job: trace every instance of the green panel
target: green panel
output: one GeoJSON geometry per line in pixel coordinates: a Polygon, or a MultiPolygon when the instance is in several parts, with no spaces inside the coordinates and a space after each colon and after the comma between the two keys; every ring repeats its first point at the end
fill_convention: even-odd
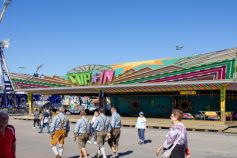
{"type": "Polygon", "coordinates": [[[121,82],[121,84],[129,84],[138,82],[142,82],[150,80],[154,80],[154,79],[166,77],[173,76],[180,74],[184,74],[186,73],[198,71],[200,70],[214,68],[220,66],[226,65],[227,67],[226,75],[226,79],[228,79],[233,78],[233,74],[234,70],[233,67],[234,63],[234,59],[232,60],[228,60],[220,62],[218,62],[210,64],[203,65],[201,66],[193,67],[186,69],[175,71],[174,71],[170,73],[159,74],[152,76],[142,78],[134,79],[129,81],[121,82]]]}
{"type": "Polygon", "coordinates": [[[123,73],[124,73],[124,72],[123,68],[119,68],[115,70],[115,77],[117,77],[123,73]]]}
{"type": "Polygon", "coordinates": [[[237,92],[234,92],[234,91],[230,93],[227,93],[226,102],[226,111],[233,112],[237,112],[237,92]]]}
{"type": "MultiPolygon", "coordinates": [[[[230,69],[231,73],[230,71],[230,77],[228,78],[234,78],[235,68],[235,63],[236,61],[235,58],[231,64],[231,71],[230,69]]],[[[227,72],[226,74],[228,74],[227,72]]],[[[228,70],[227,71],[228,73],[228,70]]]]}
{"type": "Polygon", "coordinates": [[[111,101],[111,104],[117,106],[121,114],[131,116],[137,116],[140,111],[142,111],[144,112],[146,116],[161,117],[165,117],[170,116],[170,114],[172,110],[172,105],[171,100],[172,100],[170,96],[157,96],[153,95],[149,96],[136,96],[133,95],[129,96],[112,96],[110,97],[111,101]]]}
{"type": "MultiPolygon", "coordinates": [[[[220,111],[220,96],[219,94],[213,95],[210,91],[210,94],[203,95],[187,96],[181,96],[179,95],[175,96],[171,96],[145,95],[143,96],[139,95],[137,96],[133,95],[127,96],[123,95],[119,96],[112,96],[110,97],[111,101],[111,104],[118,107],[118,109],[123,116],[137,116],[140,111],[144,112],[146,116],[152,117],[156,117],[169,118],[170,115],[172,111],[172,102],[176,97],[176,108],[178,108],[184,111],[184,112],[188,112],[192,114],[196,114],[199,111],[220,111]]],[[[233,101],[229,103],[228,101],[227,104],[231,104],[232,106],[227,105],[227,109],[233,110],[237,111],[237,106],[234,107],[237,103],[236,104],[237,96],[234,104],[234,101],[233,101]]]]}
{"type": "Polygon", "coordinates": [[[152,65],[146,64],[139,66],[138,66],[134,68],[136,71],[147,67],[153,69],[153,70],[156,69],[165,67],[169,66],[173,64],[181,58],[177,58],[173,59],[164,59],[160,61],[164,63],[160,65],[156,64],[158,65],[152,65]]]}
{"type": "Polygon", "coordinates": [[[195,114],[199,111],[220,111],[220,95],[212,95],[210,91],[210,94],[205,95],[185,96],[177,96],[177,107],[185,112],[189,112],[190,113],[195,114]]]}

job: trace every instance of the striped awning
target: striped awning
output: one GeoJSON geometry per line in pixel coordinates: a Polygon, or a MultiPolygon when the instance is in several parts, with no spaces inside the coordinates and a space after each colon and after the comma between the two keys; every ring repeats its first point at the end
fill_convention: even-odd
{"type": "Polygon", "coordinates": [[[114,85],[92,86],[65,87],[36,88],[28,89],[17,89],[16,92],[23,92],[37,94],[93,94],[98,95],[101,89],[104,93],[109,94],[135,93],[138,93],[153,92],[153,93],[177,91],[190,90],[219,90],[222,88],[220,87],[233,88],[230,90],[237,90],[237,82],[232,80],[219,80],[217,81],[202,81],[194,82],[196,81],[180,82],[170,82],[152,83],[134,84],[114,85]]]}

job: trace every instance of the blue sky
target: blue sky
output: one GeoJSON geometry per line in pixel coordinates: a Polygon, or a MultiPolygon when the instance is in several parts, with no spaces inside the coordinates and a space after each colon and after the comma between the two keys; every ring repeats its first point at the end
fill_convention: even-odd
{"type": "Polygon", "coordinates": [[[124,62],[155,59],[171,57],[179,57],[191,55],[197,53],[202,53],[229,48],[237,47],[237,1],[233,0],[126,0],[36,0],[14,0],[9,7],[0,26],[0,39],[10,39],[10,48],[6,49],[5,54],[11,72],[26,73],[33,73],[38,64],[45,63],[44,67],[40,71],[41,74],[54,75],[64,75],[69,70],[77,66],[87,64],[112,64],[124,62]],[[183,51],[175,51],[175,45],[184,45],[183,51]],[[27,67],[23,70],[18,68],[20,66],[27,67]]]}

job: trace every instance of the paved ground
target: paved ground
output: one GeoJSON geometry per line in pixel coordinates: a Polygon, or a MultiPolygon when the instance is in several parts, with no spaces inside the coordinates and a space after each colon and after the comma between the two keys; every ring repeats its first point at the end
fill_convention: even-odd
{"type": "MultiPolygon", "coordinates": [[[[222,131],[229,127],[228,126],[219,121],[215,121],[199,120],[183,120],[183,121],[185,125],[188,129],[203,130],[207,130],[222,131]]],[[[159,128],[160,127],[164,128],[168,128],[172,125],[170,121],[170,119],[154,118],[146,118],[147,120],[147,126],[150,127],[155,127],[159,128]]],[[[137,117],[122,117],[122,125],[129,126],[134,126],[136,121],[137,117]]],[[[33,115],[25,115],[23,116],[17,116],[13,117],[16,119],[25,120],[33,120],[33,115]]],[[[77,115],[67,115],[67,116],[71,122],[76,123],[79,118],[81,116],[77,115]]],[[[232,126],[237,126],[237,121],[233,121],[235,122],[231,122],[232,126]]],[[[236,130],[232,130],[228,132],[231,133],[236,133],[237,135],[237,131],[236,130]]],[[[90,119],[92,118],[92,115],[90,115],[86,116],[90,119]]]]}
{"type": "MultiPolygon", "coordinates": [[[[237,135],[215,133],[195,132],[189,132],[189,144],[192,154],[192,158],[236,158],[237,152],[237,135]]],[[[23,120],[15,120],[11,119],[9,123],[15,126],[17,134],[17,158],[43,158],[41,157],[49,158],[54,157],[49,145],[50,137],[48,133],[38,134],[37,130],[32,128],[32,122],[23,120]]],[[[155,153],[156,147],[162,143],[167,130],[149,129],[146,132],[146,139],[148,140],[147,144],[141,146],[137,144],[137,131],[133,128],[123,128],[120,143],[120,157],[127,158],[155,158],[155,153]]],[[[78,148],[77,144],[73,140],[72,131],[69,136],[66,140],[65,149],[65,158],[78,158],[78,148]]],[[[97,146],[95,145],[88,144],[87,147],[92,158],[96,152],[97,146]]],[[[111,155],[111,151],[106,144],[106,149],[107,155],[111,155]]],[[[74,123],[70,128],[74,129],[74,123]]]]}

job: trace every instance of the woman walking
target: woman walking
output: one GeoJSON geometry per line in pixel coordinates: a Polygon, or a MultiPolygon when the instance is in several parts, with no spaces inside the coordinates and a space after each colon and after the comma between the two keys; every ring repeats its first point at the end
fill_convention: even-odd
{"type": "Polygon", "coordinates": [[[145,113],[141,112],[140,111],[139,116],[137,119],[136,127],[138,131],[139,140],[138,144],[144,144],[145,138],[146,121],[146,117],[145,119],[144,114],[145,113]]]}
{"type": "Polygon", "coordinates": [[[166,136],[165,142],[164,142],[162,146],[157,149],[157,154],[161,152],[160,151],[164,150],[165,151],[171,149],[171,154],[170,158],[185,158],[185,154],[186,156],[190,156],[190,154],[188,148],[187,135],[187,131],[184,125],[181,121],[183,114],[182,110],[174,109],[170,117],[171,121],[173,125],[170,129],[166,136]],[[174,147],[172,146],[175,145],[174,147]]]}

